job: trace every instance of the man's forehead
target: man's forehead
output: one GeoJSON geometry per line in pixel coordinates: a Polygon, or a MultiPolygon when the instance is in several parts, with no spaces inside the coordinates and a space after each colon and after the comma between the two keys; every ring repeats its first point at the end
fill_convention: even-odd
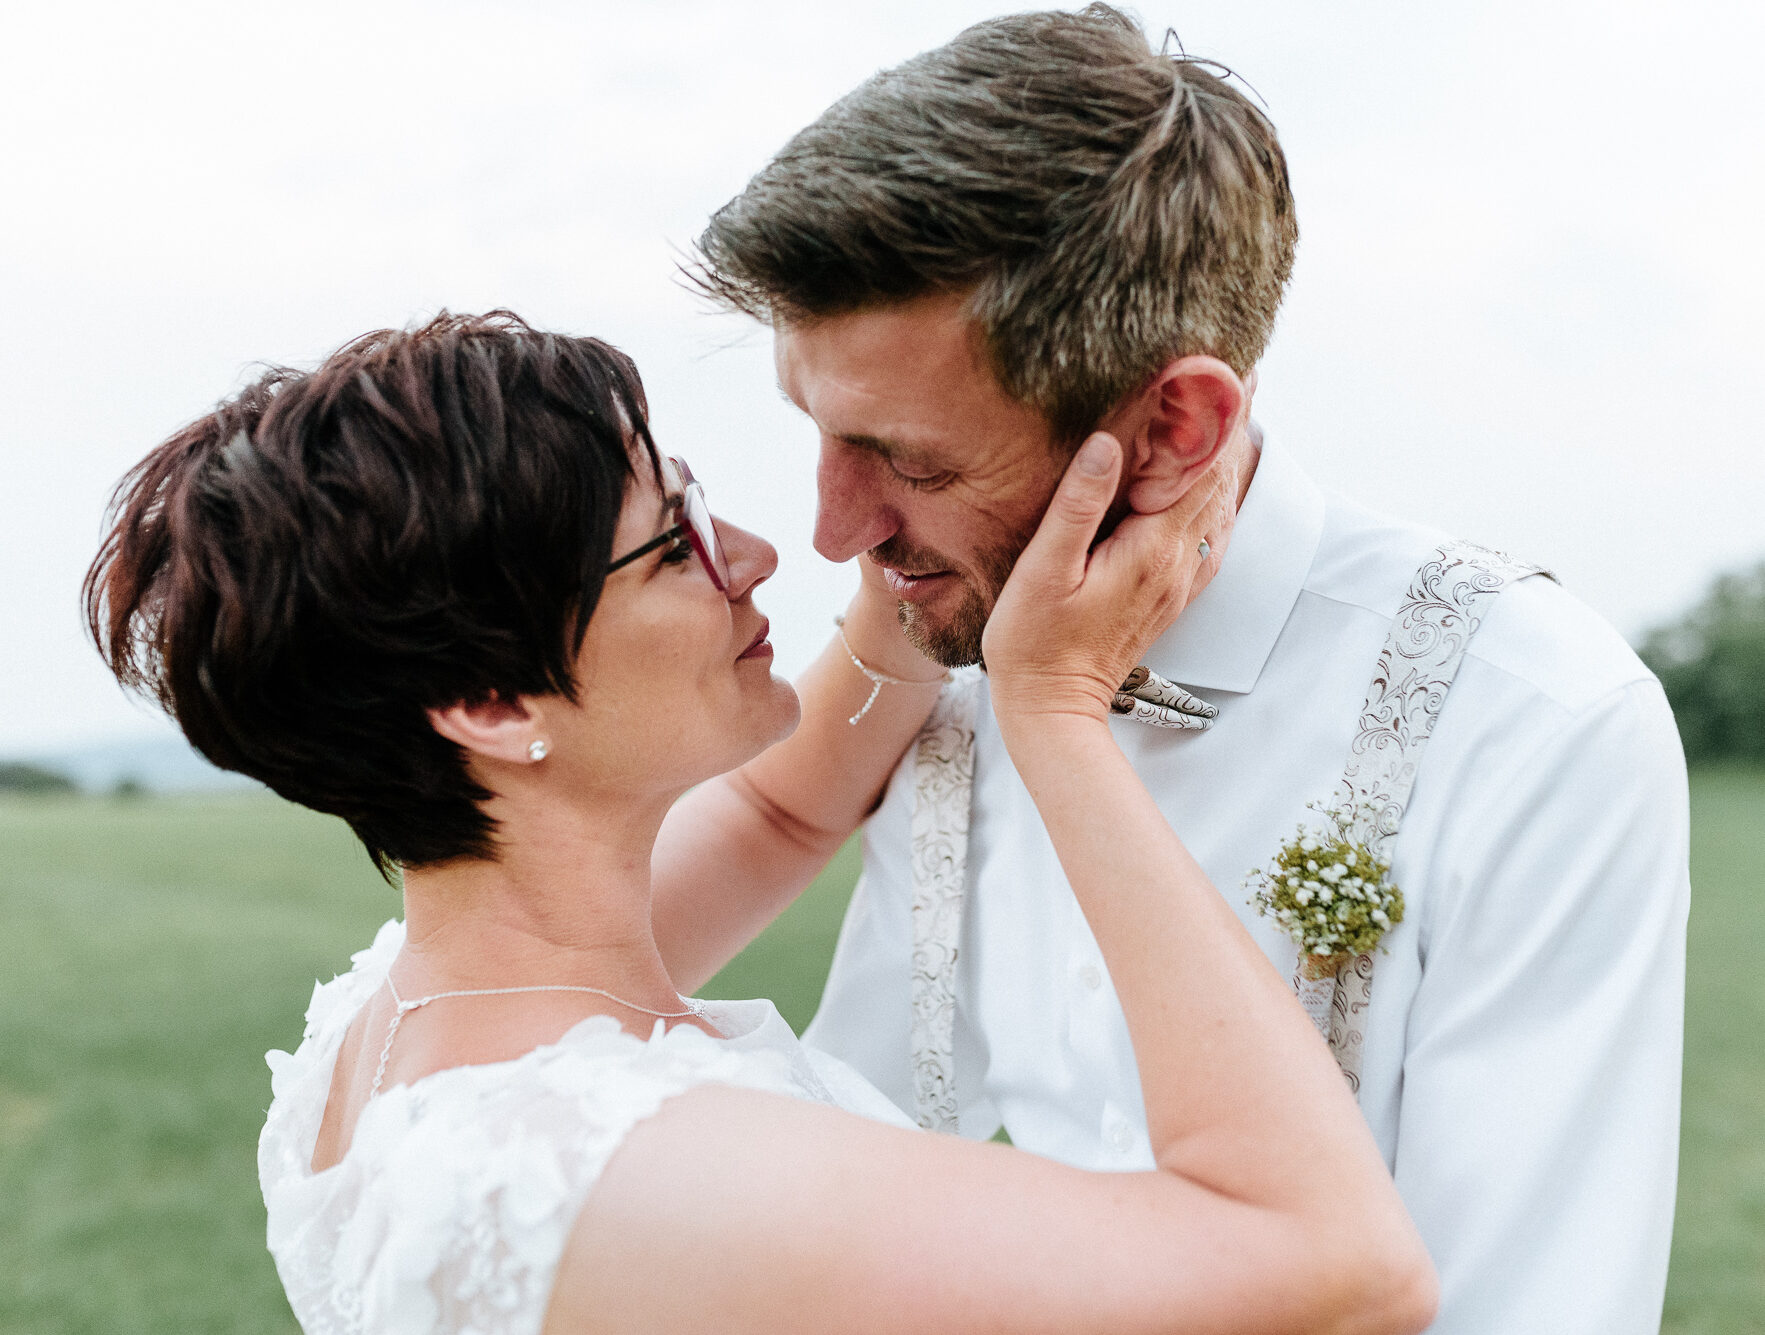
{"type": "Polygon", "coordinates": [[[1015,437],[1029,424],[1040,425],[1040,414],[1009,398],[998,385],[965,324],[953,323],[954,307],[906,304],[778,328],[775,332],[775,362],[780,388],[787,398],[812,417],[822,432],[863,446],[908,452],[968,452],[1008,422],[1015,437]]]}
{"type": "Polygon", "coordinates": [[[786,398],[813,419],[821,432],[861,448],[892,455],[924,454],[944,450],[959,433],[943,426],[942,404],[935,393],[903,394],[904,403],[895,403],[893,395],[872,385],[863,387],[819,378],[808,388],[781,375],[780,387],[786,398]]]}

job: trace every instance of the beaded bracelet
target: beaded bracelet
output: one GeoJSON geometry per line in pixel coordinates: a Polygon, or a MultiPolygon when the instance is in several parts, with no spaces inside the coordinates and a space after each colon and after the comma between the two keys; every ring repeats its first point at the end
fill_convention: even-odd
{"type": "Polygon", "coordinates": [[[880,672],[866,665],[854,652],[844,631],[845,617],[837,614],[834,618],[835,626],[848,657],[853,664],[872,684],[871,693],[860,710],[848,719],[849,725],[856,726],[872,707],[885,684],[909,686],[940,685],[952,681],[952,675],[947,671],[938,679],[915,680],[896,678],[880,672]]]}

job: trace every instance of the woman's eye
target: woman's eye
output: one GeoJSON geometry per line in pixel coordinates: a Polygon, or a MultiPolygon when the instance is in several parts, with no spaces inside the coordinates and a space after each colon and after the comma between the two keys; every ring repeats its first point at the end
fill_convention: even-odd
{"type": "Polygon", "coordinates": [[[690,539],[683,535],[677,538],[664,549],[660,559],[665,564],[677,564],[685,561],[695,554],[690,539]]]}

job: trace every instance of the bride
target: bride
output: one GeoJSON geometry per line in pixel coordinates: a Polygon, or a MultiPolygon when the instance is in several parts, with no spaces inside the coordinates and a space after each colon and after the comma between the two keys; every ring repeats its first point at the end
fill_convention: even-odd
{"type": "Polygon", "coordinates": [[[274,1096],[259,1148],[270,1250],[306,1332],[840,1332],[1419,1331],[1433,1316],[1434,1274],[1342,1078],[1294,999],[1174,835],[1117,749],[1105,719],[1112,690],[1193,593],[1200,534],[1225,545],[1223,486],[1200,484],[1171,513],[1129,517],[1091,549],[1115,492],[1120,448],[1101,434],[1080,448],[985,630],[993,708],[1113,976],[1138,1059],[1156,1171],[1088,1174],[1007,1147],[922,1133],[851,1071],[798,1043],[770,1003],[686,999],[795,895],[864,817],[936,699],[939,671],[909,646],[870,563],[841,630],[794,689],[772,674],[766,622],[753,597],[777,559],[764,540],[713,518],[688,468],[657,453],[635,367],[603,342],[540,333],[501,313],[364,336],[309,373],[275,372],[157,448],[123,482],[85,593],[95,636],[118,678],[155,695],[209,758],[350,824],[384,871],[402,876],[405,914],[314,996],[298,1051],[270,1054],[274,1096]]]}

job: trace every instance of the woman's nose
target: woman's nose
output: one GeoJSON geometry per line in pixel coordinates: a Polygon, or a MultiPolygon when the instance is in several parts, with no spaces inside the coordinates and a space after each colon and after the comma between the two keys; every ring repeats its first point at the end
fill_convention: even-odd
{"type": "Polygon", "coordinates": [[[731,601],[738,601],[748,596],[754,588],[775,573],[779,556],[773,545],[760,536],[717,517],[714,521],[730,572],[727,596],[731,601]]]}

